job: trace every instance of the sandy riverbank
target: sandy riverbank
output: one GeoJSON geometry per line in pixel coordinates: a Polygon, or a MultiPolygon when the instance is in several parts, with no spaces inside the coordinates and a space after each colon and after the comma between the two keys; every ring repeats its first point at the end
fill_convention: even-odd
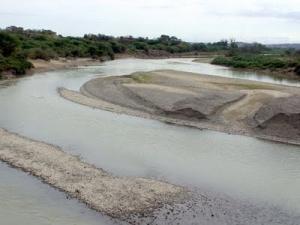
{"type": "Polygon", "coordinates": [[[85,203],[90,207],[100,212],[116,218],[124,219],[125,220],[134,215],[143,215],[151,213],[166,204],[173,204],[181,201],[189,195],[184,188],[163,182],[143,178],[121,177],[117,177],[86,163],[81,161],[76,157],[70,155],[64,152],[58,147],[29,139],[6,131],[0,128],[0,159],[15,167],[19,168],[35,176],[40,178],[45,182],[63,191],[85,203]]]}
{"type": "Polygon", "coordinates": [[[72,59],[62,58],[58,58],[60,59],[55,59],[47,61],[38,59],[36,60],[30,60],[34,67],[30,72],[29,70],[29,74],[52,71],[56,70],[74,68],[82,66],[90,66],[97,65],[101,64],[102,61],[94,59],[88,58],[76,58],[72,59]]]}
{"type": "MultiPolygon", "coordinates": [[[[88,58],[60,58],[58,59],[54,59],[47,61],[38,59],[36,60],[29,60],[35,67],[28,73],[31,74],[56,70],[74,68],[82,66],[93,66],[98,65],[111,59],[107,58],[96,59],[88,58]]],[[[164,52],[163,53],[154,51],[154,52],[147,54],[138,53],[134,54],[116,54],[114,59],[126,59],[130,58],[147,59],[157,59],[178,58],[195,58],[199,62],[209,62],[213,59],[213,55],[195,55],[195,53],[186,54],[168,54],[164,52]]]]}
{"type": "MultiPolygon", "coordinates": [[[[221,225],[227,224],[234,225],[243,224],[247,225],[260,224],[272,225],[277,224],[296,225],[299,220],[299,215],[270,205],[258,203],[254,204],[247,201],[236,199],[226,195],[205,190],[193,190],[189,192],[184,188],[167,183],[144,178],[122,177],[116,177],[94,166],[81,161],[78,158],[65,153],[58,147],[41,142],[32,140],[4,130],[0,128],[0,159],[14,167],[19,168],[39,178],[43,181],[77,199],[87,204],[87,206],[111,217],[119,219],[134,225],[171,225],[175,224],[182,225],[190,224],[221,225]]],[[[115,224],[124,224],[120,220],[115,224]]]]}
{"type": "Polygon", "coordinates": [[[81,88],[81,93],[60,88],[59,92],[62,97],[81,104],[96,108],[147,118],[156,119],[165,122],[182,125],[250,136],[288,143],[300,144],[300,125],[296,122],[300,114],[299,90],[298,88],[244,80],[202,75],[176,71],[165,70],[145,73],[137,73],[127,76],[98,78],[85,83],[81,88]],[[285,130],[277,129],[281,126],[285,126],[285,130]]]}
{"type": "Polygon", "coordinates": [[[76,58],[70,59],[65,58],[61,58],[57,59],[52,59],[48,61],[38,59],[29,61],[33,64],[34,68],[30,69],[26,74],[19,77],[18,77],[10,72],[9,71],[5,73],[4,79],[0,79],[0,86],[8,86],[13,82],[14,82],[20,78],[40,73],[58,70],[69,69],[73,69],[78,67],[87,66],[95,66],[100,65],[103,61],[90,58],[76,58]]]}

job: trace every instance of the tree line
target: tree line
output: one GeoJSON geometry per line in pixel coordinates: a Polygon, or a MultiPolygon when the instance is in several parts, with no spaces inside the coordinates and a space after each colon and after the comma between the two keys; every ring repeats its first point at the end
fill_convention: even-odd
{"type": "MultiPolygon", "coordinates": [[[[65,37],[50,30],[38,30],[26,29],[19,27],[12,26],[4,29],[0,29],[0,74],[4,71],[10,71],[17,75],[25,74],[27,70],[33,67],[29,60],[32,59],[41,59],[46,60],[55,59],[61,57],[67,58],[88,57],[96,59],[101,59],[105,58],[114,59],[116,54],[120,54],[124,53],[129,54],[159,55],[164,56],[168,54],[188,53],[211,52],[217,52],[225,55],[214,60],[215,64],[244,68],[261,66],[260,62],[266,59],[263,57],[253,57],[256,55],[260,55],[267,52],[274,51],[259,43],[249,44],[239,43],[234,40],[223,40],[211,43],[196,43],[186,42],[174,36],[162,35],[157,38],[150,38],[126,36],[117,37],[100,34],[87,34],[82,37],[73,37],[69,36],[65,37]]],[[[274,66],[279,67],[284,66],[281,60],[277,57],[276,61],[267,59],[268,62],[263,62],[262,67],[274,66]]],[[[294,58],[295,52],[289,52],[290,58],[294,58]]],[[[294,66],[299,70],[298,64],[294,66]]]]}
{"type": "Polygon", "coordinates": [[[198,52],[207,52],[228,50],[231,44],[225,40],[213,43],[192,43],[186,42],[174,36],[162,35],[160,37],[151,39],[149,38],[126,36],[116,37],[99,34],[87,34],[82,37],[73,37],[69,36],[65,37],[50,30],[38,30],[26,29],[19,27],[12,26],[0,30],[0,73],[9,70],[17,75],[23,74],[33,66],[28,59],[39,59],[48,60],[63,57],[89,57],[97,59],[108,58],[114,60],[115,54],[121,53],[134,54],[141,53],[150,55],[156,52],[162,55],[167,54],[198,52]]]}

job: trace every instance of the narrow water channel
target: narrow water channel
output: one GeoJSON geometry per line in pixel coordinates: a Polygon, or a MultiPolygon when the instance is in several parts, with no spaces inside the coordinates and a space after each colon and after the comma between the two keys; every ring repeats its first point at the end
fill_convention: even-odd
{"type": "MultiPolygon", "coordinates": [[[[190,59],[146,60],[126,59],[107,62],[98,66],[45,73],[22,79],[8,87],[0,89],[0,127],[31,138],[60,146],[66,151],[75,155],[79,155],[86,161],[117,175],[150,177],[193,188],[218,192],[241,199],[273,205],[300,214],[300,147],[264,141],[253,138],[169,125],[155,121],[107,112],[93,109],[73,103],[59,97],[56,91],[57,87],[64,87],[78,91],[80,87],[85,81],[97,76],[116,75],[123,75],[138,71],[147,71],[159,69],[172,69],[207,74],[255,80],[288,85],[300,86],[296,81],[274,79],[270,76],[247,72],[243,73],[230,70],[226,68],[202,63],[195,63],[190,59]]],[[[39,218],[36,222],[29,220],[28,224],[54,224],[47,221],[51,218],[65,220],[56,224],[95,224],[99,216],[74,201],[69,202],[64,199],[64,195],[44,185],[22,173],[0,164],[0,218],[6,218],[7,224],[16,224],[15,221],[21,221],[25,218],[39,218]],[[22,204],[33,206],[24,208],[22,204]],[[68,210],[61,210],[61,205],[68,210]]],[[[105,224],[109,224],[101,217],[105,224]]]]}
{"type": "Polygon", "coordinates": [[[0,224],[7,225],[27,224],[34,225],[51,225],[55,224],[64,225],[112,225],[117,224],[109,218],[102,216],[96,212],[88,209],[85,205],[80,203],[76,200],[72,199],[66,199],[65,194],[54,189],[25,173],[9,167],[3,163],[0,163],[0,224]]]}

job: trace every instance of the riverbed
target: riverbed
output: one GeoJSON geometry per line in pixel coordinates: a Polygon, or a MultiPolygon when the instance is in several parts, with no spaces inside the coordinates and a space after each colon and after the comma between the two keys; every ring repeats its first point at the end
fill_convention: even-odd
{"type": "MultiPolygon", "coordinates": [[[[70,102],[60,97],[57,93],[57,87],[64,87],[73,90],[78,90],[82,84],[90,79],[100,76],[123,75],[138,71],[148,71],[160,69],[171,69],[205,74],[247,79],[296,86],[300,85],[297,81],[275,79],[270,76],[247,72],[242,73],[222,67],[201,63],[193,63],[191,59],[143,60],[135,59],[123,59],[104,63],[98,66],[86,67],[70,70],[65,70],[45,73],[21,79],[9,86],[0,90],[1,109],[0,114],[0,127],[34,139],[60,146],[69,153],[80,156],[84,160],[119,176],[140,176],[162,180],[211,193],[221,193],[231,198],[254,203],[263,207],[275,207],[291,213],[296,216],[300,216],[300,154],[299,147],[264,141],[253,138],[210,131],[174,126],[155,121],[132,117],[93,109],[70,102]]],[[[48,196],[55,196],[65,204],[62,208],[69,208],[66,212],[59,210],[62,215],[63,224],[81,224],[80,221],[71,222],[64,216],[69,213],[76,216],[81,209],[88,214],[87,219],[82,218],[84,224],[94,224],[94,218],[100,217],[75,201],[64,200],[64,195],[31,178],[22,173],[1,165],[1,175],[0,179],[9,181],[12,186],[17,186],[21,176],[24,181],[26,187],[34,186],[51,202],[53,198],[48,196]]],[[[35,208],[44,220],[34,221],[29,224],[52,224],[46,221],[53,216],[47,212],[47,206],[51,207],[51,203],[37,202],[35,208]],[[37,207],[42,203],[46,207],[37,207]]],[[[25,217],[29,221],[36,216],[29,210],[23,213],[16,213],[23,209],[13,206],[7,211],[15,211],[14,221],[24,221],[25,217]]],[[[30,195],[22,194],[24,188],[16,188],[14,191],[18,202],[30,201],[35,193],[30,195]]],[[[2,202],[9,201],[11,194],[5,185],[0,187],[1,198],[2,202]]],[[[1,213],[8,207],[1,203],[1,213]]],[[[4,212],[1,218],[8,216],[7,222],[11,216],[4,212]]]]}

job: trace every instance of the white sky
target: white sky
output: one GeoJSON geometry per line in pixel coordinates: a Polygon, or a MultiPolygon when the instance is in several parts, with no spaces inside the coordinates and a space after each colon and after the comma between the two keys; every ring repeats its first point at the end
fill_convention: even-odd
{"type": "Polygon", "coordinates": [[[126,35],[149,37],[157,37],[163,34],[174,35],[186,41],[215,41],[225,38],[234,38],[239,41],[273,43],[300,42],[300,0],[150,0],[146,1],[138,0],[0,0],[0,27],[3,28],[11,25],[22,26],[26,28],[45,29],[50,29],[64,35],[81,36],[86,33],[99,33],[117,36],[126,35]]]}

